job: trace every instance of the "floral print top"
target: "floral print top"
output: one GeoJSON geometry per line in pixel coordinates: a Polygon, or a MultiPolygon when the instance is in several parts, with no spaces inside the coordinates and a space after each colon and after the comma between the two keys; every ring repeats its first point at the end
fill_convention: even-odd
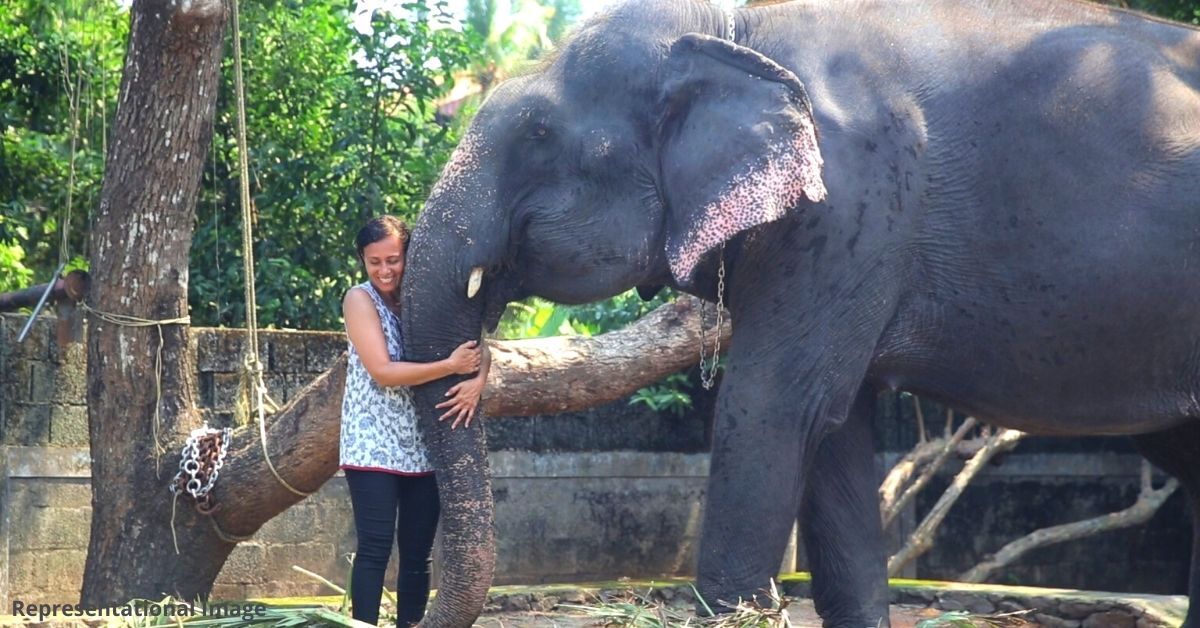
{"type": "MultiPolygon", "coordinates": [[[[433,472],[423,440],[416,426],[416,414],[410,387],[381,387],[369,374],[353,345],[349,343],[347,372],[342,407],[339,459],[341,469],[380,471],[403,475],[427,475],[433,472]]],[[[390,359],[397,362],[403,359],[402,339],[398,317],[386,304],[381,296],[369,281],[352,288],[367,291],[374,303],[381,321],[390,359]]]]}

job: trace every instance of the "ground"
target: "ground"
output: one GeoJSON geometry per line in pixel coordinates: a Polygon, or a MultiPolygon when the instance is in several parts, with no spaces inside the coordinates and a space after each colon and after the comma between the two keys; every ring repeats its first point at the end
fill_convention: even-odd
{"type": "MultiPolygon", "coordinates": [[[[481,616],[474,626],[478,628],[578,628],[603,626],[602,619],[585,615],[579,612],[550,611],[552,612],[528,611],[489,613],[481,616]]],[[[891,624],[893,628],[914,628],[919,621],[940,615],[943,611],[908,605],[893,605],[891,609],[891,624]]],[[[810,599],[796,599],[791,601],[787,609],[792,626],[799,628],[821,628],[821,622],[814,609],[810,599]]]]}

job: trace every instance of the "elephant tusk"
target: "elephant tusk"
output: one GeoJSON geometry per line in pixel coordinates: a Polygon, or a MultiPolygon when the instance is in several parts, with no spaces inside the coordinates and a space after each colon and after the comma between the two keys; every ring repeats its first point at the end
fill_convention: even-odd
{"type": "Polygon", "coordinates": [[[480,289],[484,271],[482,267],[474,267],[468,280],[467,293],[467,298],[470,299],[476,295],[480,289]]]}

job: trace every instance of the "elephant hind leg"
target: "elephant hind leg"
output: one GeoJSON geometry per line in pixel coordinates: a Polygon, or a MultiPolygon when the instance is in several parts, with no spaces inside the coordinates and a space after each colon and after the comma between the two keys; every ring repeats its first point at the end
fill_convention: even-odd
{"type": "Polygon", "coordinates": [[[1139,451],[1152,463],[1178,479],[1188,498],[1192,511],[1193,535],[1192,552],[1189,579],[1189,606],[1183,628],[1200,628],[1200,463],[1200,421],[1194,421],[1165,431],[1135,436],[1134,441],[1139,451]]]}
{"type": "Polygon", "coordinates": [[[875,463],[870,424],[876,395],[869,385],[859,392],[846,423],[824,438],[813,461],[800,514],[802,534],[812,574],[814,605],[825,626],[863,628],[889,625],[885,543],[881,525],[878,494],[879,476],[875,463]]]}

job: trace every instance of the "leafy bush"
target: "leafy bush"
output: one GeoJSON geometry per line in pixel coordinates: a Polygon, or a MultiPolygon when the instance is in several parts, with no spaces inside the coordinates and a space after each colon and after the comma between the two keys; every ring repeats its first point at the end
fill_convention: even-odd
{"type": "Polygon", "coordinates": [[[17,244],[0,241],[0,269],[4,269],[0,274],[0,292],[5,292],[27,287],[32,284],[33,272],[23,264],[24,253],[22,247],[17,244]]]}
{"type": "MultiPolygon", "coordinates": [[[[246,81],[249,152],[256,235],[255,245],[258,316],[263,325],[311,329],[340,329],[342,296],[361,276],[351,242],[358,228],[369,218],[387,212],[412,220],[457,141],[453,131],[436,123],[434,101],[453,85],[453,71],[464,66],[477,45],[472,36],[452,28],[434,28],[433,22],[454,22],[442,3],[423,0],[402,4],[395,14],[376,11],[365,34],[351,27],[356,4],[348,0],[317,0],[301,3],[270,2],[243,4],[243,62],[246,81]]],[[[235,326],[244,321],[239,190],[231,59],[226,59],[212,155],[203,183],[192,253],[191,303],[193,320],[198,324],[235,326]]]]}
{"type": "Polygon", "coordinates": [[[0,246],[20,248],[20,254],[13,252],[0,256],[0,282],[13,287],[26,286],[32,281],[45,281],[57,266],[60,255],[72,256],[85,253],[88,210],[98,204],[103,168],[106,125],[114,110],[128,28],[128,11],[112,0],[63,4],[32,0],[16,0],[0,5],[0,200],[0,246]],[[61,252],[61,223],[65,218],[69,190],[72,209],[68,250],[61,252]]]}
{"type": "Polygon", "coordinates": [[[1133,0],[1127,4],[1133,8],[1177,21],[1200,25],[1200,1],[1194,0],[1133,0]]]}

